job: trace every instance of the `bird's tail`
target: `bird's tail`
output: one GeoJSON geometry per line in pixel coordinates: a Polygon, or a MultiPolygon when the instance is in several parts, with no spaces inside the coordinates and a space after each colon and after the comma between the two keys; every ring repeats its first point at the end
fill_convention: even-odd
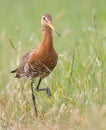
{"type": "Polygon", "coordinates": [[[14,73],[18,70],[16,68],[15,70],[13,70],[9,73],[14,73]]]}

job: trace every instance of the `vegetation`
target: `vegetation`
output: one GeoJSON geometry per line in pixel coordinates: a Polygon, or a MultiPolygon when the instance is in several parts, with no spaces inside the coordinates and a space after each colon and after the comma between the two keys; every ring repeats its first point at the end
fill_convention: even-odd
{"type": "MultiPolygon", "coordinates": [[[[106,128],[106,60],[106,0],[80,0],[82,1],[74,0],[68,0],[62,1],[52,0],[54,1],[46,0],[42,0],[36,1],[32,0],[28,1],[22,0],[1,0],[0,3],[0,69],[0,130],[62,130],[105,130],[106,128]],[[54,39],[54,45],[58,53],[59,57],[58,64],[54,72],[41,83],[41,87],[47,86],[51,89],[52,93],[52,98],[47,98],[46,94],[42,92],[38,93],[35,90],[35,93],[39,115],[39,119],[35,117],[33,107],[31,96],[30,82],[26,78],[20,79],[15,79],[13,75],[10,74],[10,71],[15,68],[19,61],[22,55],[27,51],[35,47],[40,42],[42,37],[41,33],[40,18],[42,14],[46,12],[52,14],[53,20],[53,24],[57,30],[61,33],[61,37],[58,37],[53,31],[54,39]]],[[[37,78],[35,82],[35,88],[38,81],[37,78]]]]}

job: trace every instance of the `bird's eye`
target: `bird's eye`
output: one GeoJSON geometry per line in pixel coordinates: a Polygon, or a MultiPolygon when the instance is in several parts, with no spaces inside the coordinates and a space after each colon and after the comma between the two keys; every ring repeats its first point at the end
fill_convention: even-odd
{"type": "Polygon", "coordinates": [[[44,18],[43,16],[43,20],[46,20],[45,16],[44,18]]]}
{"type": "Polygon", "coordinates": [[[43,17],[43,19],[45,22],[49,22],[48,21],[46,17],[43,17]]]}

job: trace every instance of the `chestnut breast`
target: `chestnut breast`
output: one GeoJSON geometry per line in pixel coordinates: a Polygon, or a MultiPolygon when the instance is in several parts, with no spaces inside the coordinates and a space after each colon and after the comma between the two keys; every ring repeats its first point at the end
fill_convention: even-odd
{"type": "Polygon", "coordinates": [[[55,67],[57,63],[57,58],[58,60],[57,54],[52,46],[52,48],[49,48],[48,46],[40,44],[38,47],[38,48],[35,49],[30,53],[29,58],[26,64],[26,67],[25,68],[27,77],[39,77],[43,78],[49,75],[50,73],[55,67]]]}

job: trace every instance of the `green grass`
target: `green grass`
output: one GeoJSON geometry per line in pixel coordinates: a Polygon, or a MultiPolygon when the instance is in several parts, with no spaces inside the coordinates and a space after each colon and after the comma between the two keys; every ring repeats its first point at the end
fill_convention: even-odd
{"type": "MultiPolygon", "coordinates": [[[[32,0],[28,1],[22,0],[1,0],[0,3],[0,130],[45,130],[105,130],[106,128],[106,70],[106,2],[105,0],[80,0],[82,1],[74,0],[66,0],[63,2],[55,0],[54,1],[46,0],[47,1],[42,0],[36,1],[32,0]],[[53,96],[49,99],[47,98],[45,93],[39,93],[35,92],[39,116],[37,119],[34,114],[32,101],[31,96],[30,83],[27,79],[23,79],[19,80],[14,78],[14,76],[10,74],[10,71],[17,66],[22,55],[27,51],[35,47],[40,42],[42,37],[41,32],[40,19],[41,15],[46,12],[52,14],[53,20],[53,24],[57,30],[61,33],[61,37],[58,37],[53,31],[54,41],[54,45],[58,53],[59,58],[57,67],[51,75],[41,82],[41,87],[48,86],[51,90],[53,96]]],[[[36,79],[35,86],[37,85],[38,79],[36,79]]]]}

